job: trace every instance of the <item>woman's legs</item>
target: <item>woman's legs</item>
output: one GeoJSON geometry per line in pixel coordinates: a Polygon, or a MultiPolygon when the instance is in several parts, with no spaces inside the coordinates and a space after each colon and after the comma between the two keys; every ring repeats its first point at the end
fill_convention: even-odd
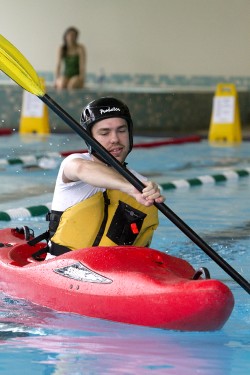
{"type": "Polygon", "coordinates": [[[84,84],[84,83],[83,79],[79,76],[75,76],[71,77],[68,81],[67,86],[68,89],[76,89],[83,88],[84,84]]]}
{"type": "Polygon", "coordinates": [[[61,76],[57,78],[55,84],[56,89],[60,89],[59,90],[67,88],[68,86],[69,79],[67,77],[61,76]]]}

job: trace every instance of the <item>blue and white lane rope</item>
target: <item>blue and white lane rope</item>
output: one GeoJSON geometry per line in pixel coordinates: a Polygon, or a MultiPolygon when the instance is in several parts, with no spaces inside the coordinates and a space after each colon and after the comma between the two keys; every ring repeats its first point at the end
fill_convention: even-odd
{"type": "MultiPolygon", "coordinates": [[[[250,176],[250,167],[245,169],[228,171],[223,173],[209,176],[209,175],[202,176],[195,178],[185,180],[183,179],[165,183],[161,183],[160,186],[163,190],[172,190],[184,188],[187,188],[204,185],[213,184],[229,181],[237,181],[242,177],[246,177],[250,176]]],[[[43,205],[33,206],[25,208],[9,209],[5,211],[0,211],[0,221],[9,221],[19,219],[23,219],[31,217],[42,216],[47,214],[51,208],[51,203],[47,203],[43,205]]]]}

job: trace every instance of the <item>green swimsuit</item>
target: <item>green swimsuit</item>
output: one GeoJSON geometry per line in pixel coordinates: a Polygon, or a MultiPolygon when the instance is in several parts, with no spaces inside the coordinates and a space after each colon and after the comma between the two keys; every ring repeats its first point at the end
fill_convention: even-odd
{"type": "Polygon", "coordinates": [[[79,55],[68,55],[70,56],[65,56],[64,59],[65,66],[64,75],[69,78],[73,77],[74,76],[79,75],[79,55]]]}

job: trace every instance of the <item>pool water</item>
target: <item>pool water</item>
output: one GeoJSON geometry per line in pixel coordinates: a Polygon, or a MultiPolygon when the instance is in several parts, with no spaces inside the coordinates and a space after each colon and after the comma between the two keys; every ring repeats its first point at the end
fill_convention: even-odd
{"type": "MultiPolygon", "coordinates": [[[[231,316],[223,328],[218,331],[205,333],[168,331],[116,323],[69,314],[63,314],[30,303],[24,300],[17,300],[0,293],[0,374],[18,374],[25,370],[26,375],[45,374],[161,374],[178,375],[182,374],[243,375],[250,373],[250,296],[216,264],[165,217],[160,212],[160,225],[154,237],[151,247],[187,259],[195,268],[208,267],[212,277],[221,280],[231,288],[235,298],[235,307],[231,316]]],[[[250,281],[250,238],[249,197],[250,177],[240,177],[226,182],[179,189],[164,192],[168,206],[246,279],[250,281]]],[[[243,169],[250,166],[250,145],[247,141],[236,147],[212,147],[204,141],[199,143],[167,146],[157,148],[135,149],[128,158],[129,165],[141,173],[161,183],[243,169]]],[[[21,164],[0,164],[1,181],[0,211],[51,202],[54,184],[61,157],[54,155],[47,160],[47,169],[45,165],[21,164]]],[[[53,135],[43,140],[36,138],[25,139],[16,134],[9,137],[0,137],[0,159],[11,159],[26,155],[47,155],[52,152],[57,153],[67,150],[77,150],[85,148],[83,141],[75,134],[53,135]]],[[[8,222],[0,221],[0,228],[28,225],[38,234],[48,228],[44,217],[32,217],[8,222]]],[[[143,138],[135,138],[135,143],[143,141],[143,138]]]]}

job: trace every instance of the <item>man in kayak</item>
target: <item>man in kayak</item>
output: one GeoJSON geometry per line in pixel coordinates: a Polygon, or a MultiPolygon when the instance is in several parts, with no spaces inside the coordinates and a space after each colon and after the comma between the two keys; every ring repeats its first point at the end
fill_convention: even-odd
{"type": "MultiPolygon", "coordinates": [[[[140,192],[118,172],[103,161],[87,143],[89,153],[81,153],[72,154],[63,160],[57,177],[51,211],[49,215],[50,251],[51,255],[59,255],[71,250],[95,246],[111,246],[122,245],[149,246],[154,232],[158,225],[158,212],[153,202],[162,203],[164,199],[157,184],[131,170],[130,171],[145,184],[145,188],[140,192]]],[[[133,123],[128,107],[121,101],[111,97],[104,97],[91,102],[83,109],[80,121],[81,126],[123,165],[133,146],[133,123]]]]}

